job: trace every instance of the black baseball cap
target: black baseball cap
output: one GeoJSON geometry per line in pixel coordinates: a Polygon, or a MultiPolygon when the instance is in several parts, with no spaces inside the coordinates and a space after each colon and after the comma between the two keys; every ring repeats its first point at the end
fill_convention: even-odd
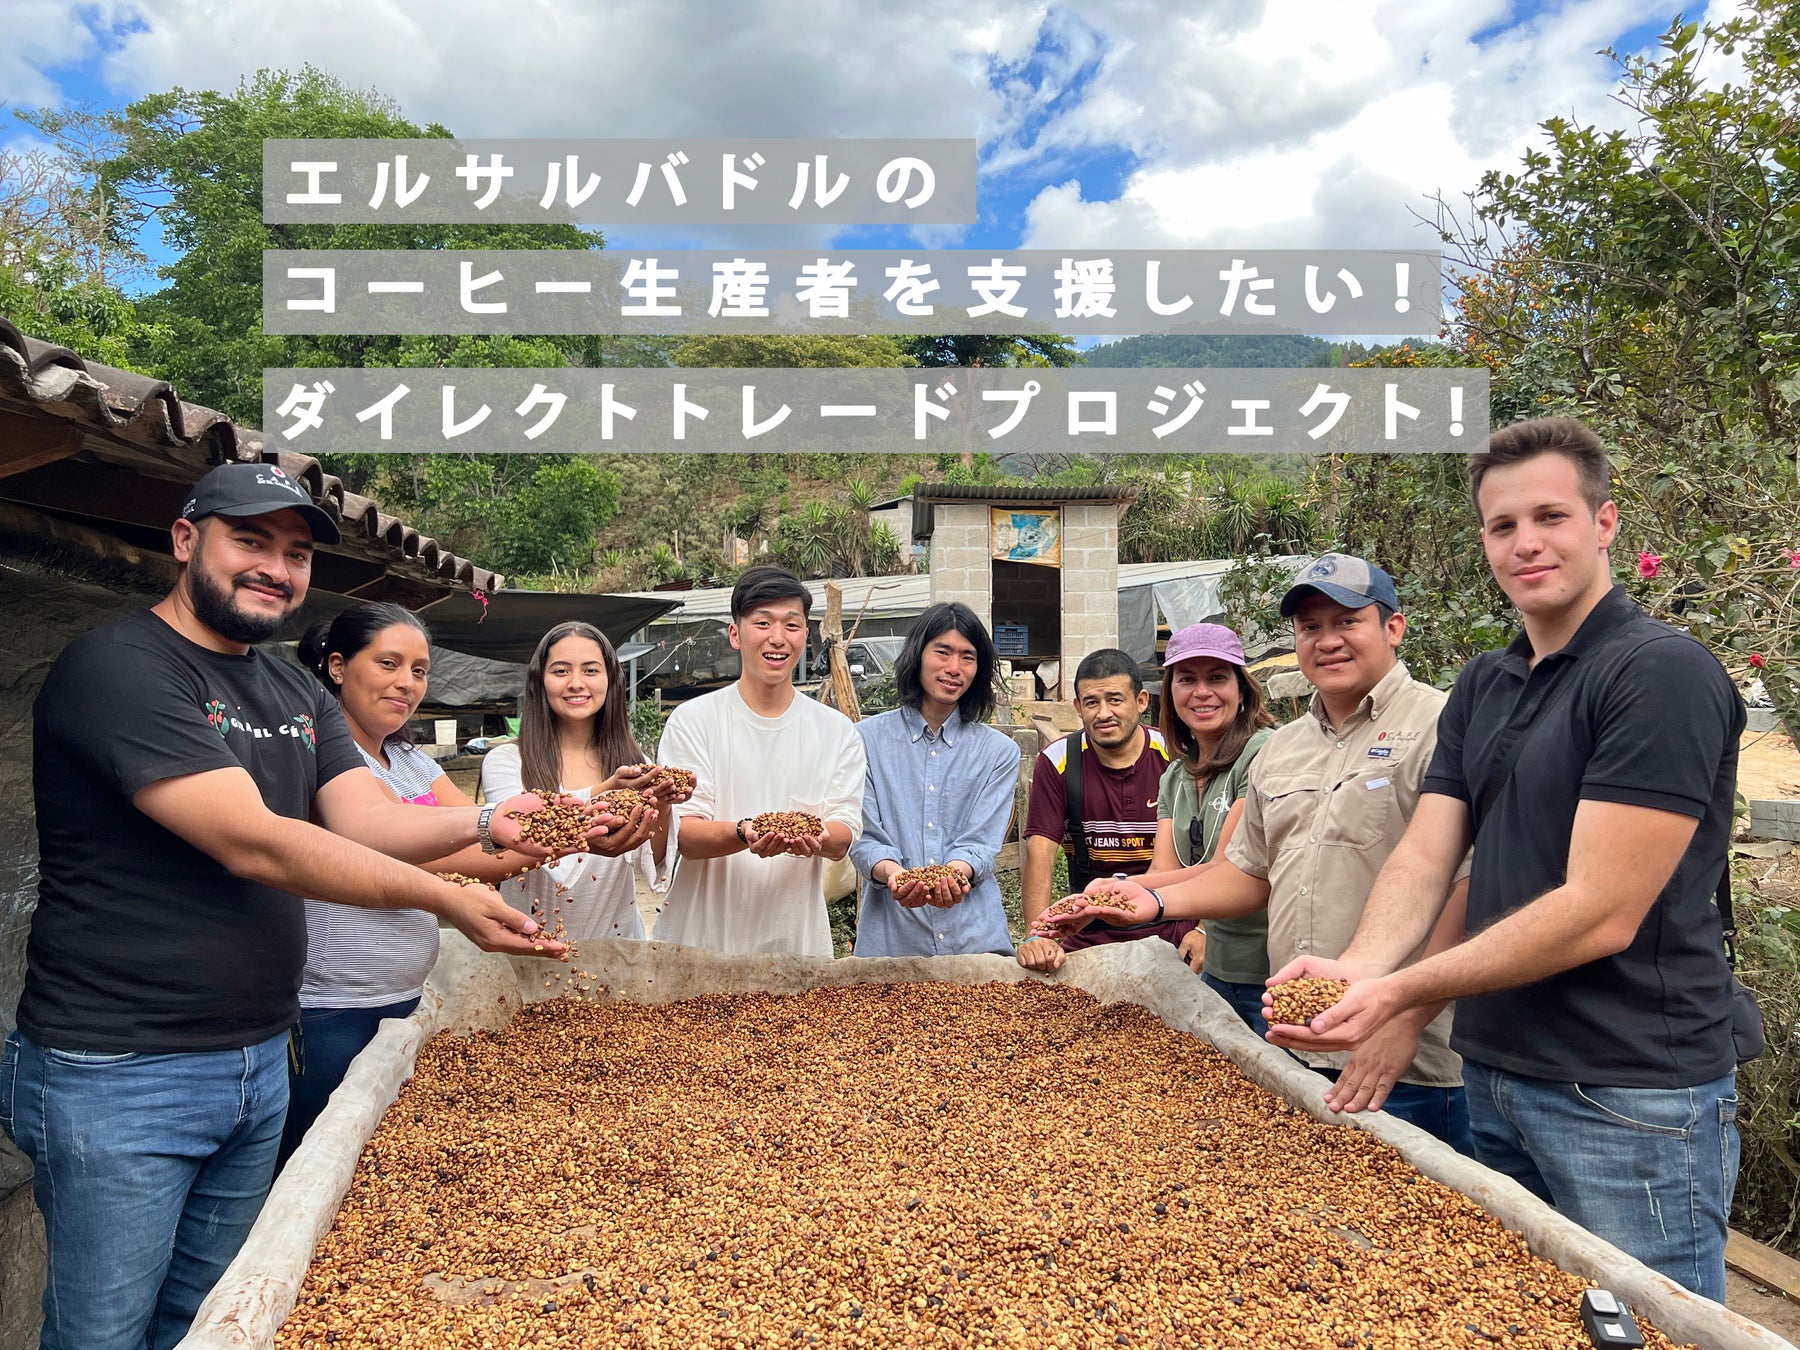
{"type": "Polygon", "coordinates": [[[274,463],[259,463],[230,463],[213,468],[194,485],[181,511],[182,518],[196,522],[208,516],[251,517],[292,509],[308,521],[316,543],[337,544],[341,538],[339,528],[330,515],[315,503],[307,492],[274,463]]]}

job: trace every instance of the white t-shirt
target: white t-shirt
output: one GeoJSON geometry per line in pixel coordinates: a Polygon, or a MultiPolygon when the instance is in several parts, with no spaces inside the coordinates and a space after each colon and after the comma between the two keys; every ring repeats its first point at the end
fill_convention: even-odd
{"type": "MultiPolygon", "coordinates": [[[[767,719],[751,711],[735,685],[681,704],[668,719],[659,746],[659,762],[696,772],[695,795],[676,808],[676,827],[683,816],[732,822],[768,811],[805,811],[848,826],[852,842],[860,836],[866,761],[862,741],[846,716],[798,693],[781,716],[767,719]]],[[[680,860],[654,934],[655,939],[735,954],[778,952],[830,957],[832,947],[823,894],[823,859],[782,855],[768,859],[742,851],[722,858],[680,860]]]]}
{"type": "MultiPolygon", "coordinates": [[[[511,906],[529,914],[535,909],[553,929],[559,913],[567,939],[578,943],[595,939],[644,939],[645,932],[637,905],[634,875],[641,874],[654,891],[668,888],[667,858],[660,869],[650,840],[632,852],[615,858],[586,853],[574,854],[499,884],[498,890],[511,906]]],[[[480,781],[483,800],[495,803],[523,792],[521,755],[517,743],[496,746],[484,757],[480,781]]],[[[593,789],[585,787],[568,793],[586,801],[593,789]]]]}

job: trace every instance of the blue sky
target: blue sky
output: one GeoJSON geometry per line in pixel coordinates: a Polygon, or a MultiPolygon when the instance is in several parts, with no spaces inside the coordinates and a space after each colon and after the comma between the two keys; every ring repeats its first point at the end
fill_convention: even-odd
{"type": "MultiPolygon", "coordinates": [[[[1642,0],[1307,0],[980,4],[930,0],[898,7],[850,0],[760,0],[727,6],[708,0],[513,0],[501,30],[486,0],[294,1],[279,10],[207,0],[7,0],[11,33],[29,35],[0,48],[0,88],[12,106],[111,105],[174,86],[225,88],[259,68],[315,64],[352,85],[380,89],[416,122],[441,121],[463,136],[891,135],[976,136],[981,151],[979,222],[967,227],[814,231],[607,229],[614,247],[753,245],[985,247],[1429,247],[1435,241],[1417,218],[1437,191],[1454,200],[1490,168],[1509,169],[1550,115],[1621,126],[1626,113],[1608,99],[1616,72],[1599,48],[1647,49],[1677,13],[1673,5],[1642,0]]],[[[1715,0],[1690,15],[1720,18],[1728,4],[1715,0]]]]}

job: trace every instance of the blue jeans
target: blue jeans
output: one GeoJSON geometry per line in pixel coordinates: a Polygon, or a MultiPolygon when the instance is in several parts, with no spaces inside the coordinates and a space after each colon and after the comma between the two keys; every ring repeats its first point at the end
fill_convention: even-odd
{"type": "Polygon", "coordinates": [[[213,1052],[108,1054],[42,1048],[14,1031],[0,1056],[0,1124],[34,1165],[34,1195],[46,1226],[47,1265],[41,1350],[168,1350],[185,1335],[200,1304],[241,1246],[269,1191],[286,1103],[285,1033],[245,1049],[213,1052]]]}
{"type": "Polygon", "coordinates": [[[1464,1069],[1478,1160],[1517,1181],[1581,1226],[1696,1293],[1723,1303],[1725,1291],[1724,1248],[1739,1159],[1735,1071],[1702,1086],[1672,1089],[1607,1087],[1549,1081],[1512,1074],[1464,1059],[1464,1069]]]}
{"type": "MultiPolygon", "coordinates": [[[[1434,1087],[1396,1082],[1379,1110],[1420,1128],[1466,1156],[1477,1156],[1471,1133],[1470,1109],[1464,1088],[1434,1087]]],[[[1314,1071],[1335,1082],[1340,1071],[1317,1067],[1314,1071]]]]}
{"type": "Polygon", "coordinates": [[[1254,984],[1227,982],[1203,972],[1201,977],[1203,982],[1226,1001],[1258,1038],[1265,1037],[1268,1028],[1262,1011],[1262,996],[1266,988],[1265,984],[1254,984]]]}
{"type": "Polygon", "coordinates": [[[288,1057],[289,1079],[289,1105],[278,1158],[278,1168],[285,1164],[346,1074],[352,1060],[375,1036],[383,1019],[407,1017],[418,1006],[418,997],[376,1008],[302,1008],[299,1023],[289,1032],[288,1057]]]}

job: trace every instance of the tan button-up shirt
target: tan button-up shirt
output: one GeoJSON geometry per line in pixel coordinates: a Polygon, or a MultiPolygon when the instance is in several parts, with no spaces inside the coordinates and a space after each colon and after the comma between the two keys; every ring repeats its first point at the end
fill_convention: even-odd
{"type": "MultiPolygon", "coordinates": [[[[1307,954],[1336,959],[1350,944],[1373,882],[1410,821],[1435,746],[1437,719],[1447,695],[1412,678],[1403,662],[1395,664],[1340,727],[1330,726],[1322,697],[1315,694],[1309,713],[1276,730],[1252,765],[1244,812],[1227,850],[1227,859],[1241,871],[1269,880],[1268,951],[1271,970],[1307,954]]],[[[1421,1033],[1417,1055],[1401,1081],[1428,1086],[1455,1086],[1461,1083],[1460,1058],[1447,1046],[1453,1009],[1446,1007],[1421,1033]]],[[[1342,1068],[1348,1054],[1303,1055],[1310,1065],[1342,1068]]]]}

